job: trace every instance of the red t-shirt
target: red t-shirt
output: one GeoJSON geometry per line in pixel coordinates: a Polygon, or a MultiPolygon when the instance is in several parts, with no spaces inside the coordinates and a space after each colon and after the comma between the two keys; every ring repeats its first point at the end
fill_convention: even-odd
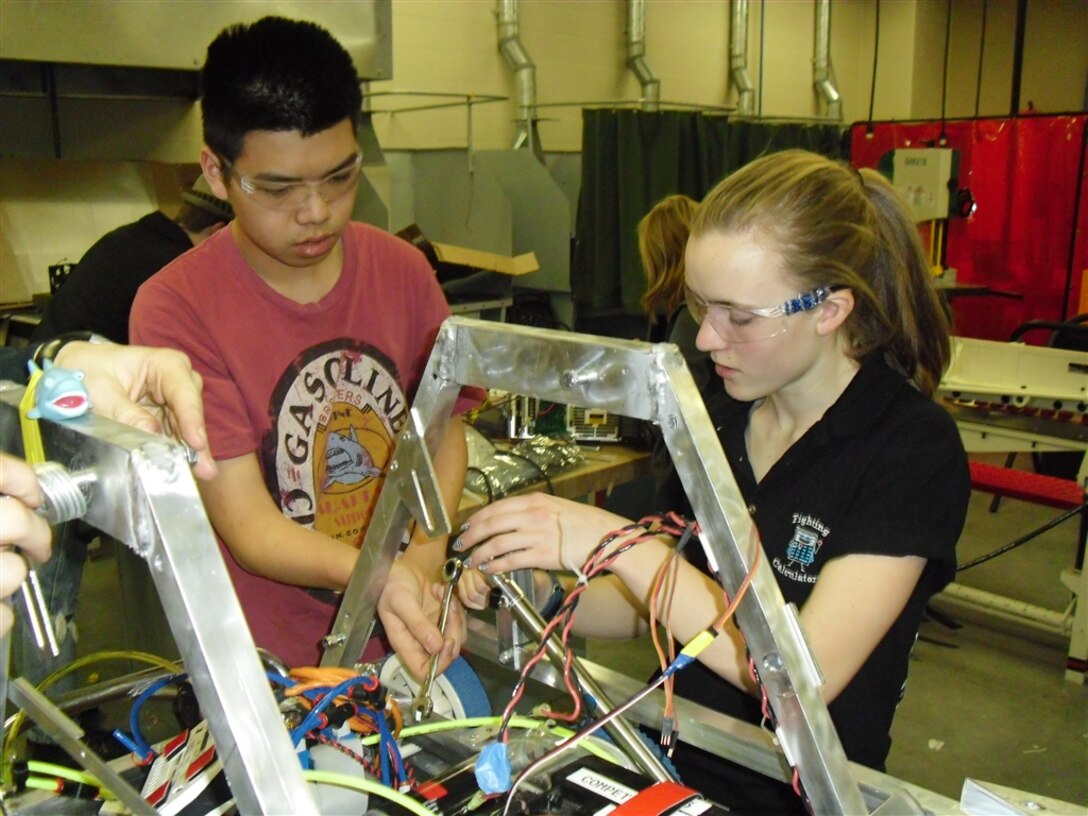
{"type": "MultiPolygon", "coordinates": [[[[140,288],[132,309],[129,333],[134,344],[177,348],[187,353],[204,380],[205,412],[211,450],[217,461],[255,452],[271,496],[287,517],[333,537],[360,545],[379,494],[397,433],[402,429],[441,322],[451,314],[434,273],[422,254],[408,243],[374,227],[352,222],[343,232],[344,268],[334,288],[318,302],[302,305],[275,292],[244,261],[229,229],[224,229],[163,269],[140,288]]],[[[227,566],[256,643],[292,665],[315,665],[320,656],[318,641],[328,633],[336,611],[328,593],[280,583],[246,572],[221,544],[227,566]]]]}

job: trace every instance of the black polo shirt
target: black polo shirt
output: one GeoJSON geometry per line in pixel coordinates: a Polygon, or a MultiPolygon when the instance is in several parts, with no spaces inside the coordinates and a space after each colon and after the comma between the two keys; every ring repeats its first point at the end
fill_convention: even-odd
{"type": "Polygon", "coordinates": [[[140,285],[170,262],[193,247],[192,241],[183,229],[160,211],[155,211],[134,222],[108,232],[90,247],[48,304],[40,324],[32,336],[34,342],[48,339],[64,332],[90,330],[118,343],[127,343],[129,315],[136,292],[140,285]]]}
{"type": "MultiPolygon", "coordinates": [[[[850,683],[828,707],[849,759],[882,771],[890,745],[890,725],[906,681],[909,657],[927,601],[951,580],[955,572],[955,548],[965,520],[970,491],[968,462],[953,419],[939,404],[916,390],[904,377],[877,358],[864,364],[836,403],[757,483],[748,460],[744,437],[752,404],[733,401],[724,391],[710,398],[707,405],[730,465],[761,536],[764,549],[785,599],[803,607],[824,564],[849,554],[926,557],[928,564],[904,611],[850,683]]],[[[676,692],[683,697],[757,724],[761,722],[759,703],[697,662],[677,675],[676,692]]],[[[693,764],[700,785],[708,773],[714,776],[724,760],[693,764]]],[[[686,752],[679,753],[678,768],[685,777],[686,752]]],[[[686,506],[686,500],[673,495],[672,507],[686,506]]],[[[694,551],[691,559],[706,568],[700,552],[694,551]]]]}

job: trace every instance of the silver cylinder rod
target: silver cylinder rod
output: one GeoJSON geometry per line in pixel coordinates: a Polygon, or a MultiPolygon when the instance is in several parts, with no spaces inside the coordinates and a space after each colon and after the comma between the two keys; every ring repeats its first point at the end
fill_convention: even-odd
{"type": "MultiPolygon", "coordinates": [[[[634,726],[622,717],[616,717],[604,725],[605,729],[621,749],[646,773],[659,782],[676,781],[674,776],[641,737],[634,726]]],[[[489,584],[501,590],[512,612],[527,635],[539,642],[547,624],[515,583],[504,575],[486,575],[489,584]]],[[[603,715],[613,710],[602,688],[581,665],[577,656],[572,663],[572,671],[581,689],[592,697],[598,712],[603,715]]],[[[558,672],[563,673],[565,655],[564,648],[553,632],[544,643],[547,656],[558,672]]]]}

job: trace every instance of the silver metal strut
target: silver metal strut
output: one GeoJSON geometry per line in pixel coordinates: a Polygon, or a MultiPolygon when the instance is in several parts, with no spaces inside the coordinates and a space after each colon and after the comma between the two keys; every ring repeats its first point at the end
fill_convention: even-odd
{"type": "MultiPolygon", "coordinates": [[[[449,318],[440,331],[413,406],[414,421],[406,430],[433,452],[462,385],[491,388],[565,404],[602,409],[659,425],[701,528],[701,540],[727,592],[735,591],[749,571],[754,527],[701,398],[677,347],[460,318],[449,318]]],[[[819,691],[822,680],[796,619],[796,609],[784,601],[767,560],[762,557],[736,615],[778,723],[778,736],[784,751],[796,768],[814,812],[825,814],[869,813],[819,691]]],[[[322,665],[351,665],[373,623],[373,603],[397,552],[408,516],[402,496],[413,493],[409,476],[399,467],[381,494],[359,560],[333,628],[322,665]]],[[[408,455],[403,437],[394,460],[408,455]]]]}
{"type": "MultiPolygon", "coordinates": [[[[94,472],[95,478],[86,489],[87,506],[84,521],[125,544],[146,560],[177,645],[212,734],[240,813],[317,813],[255,647],[181,445],[91,414],[61,423],[43,420],[39,422],[46,457],[75,473],[94,472]]],[[[22,456],[18,406],[25,389],[8,383],[0,391],[0,437],[4,451],[22,456]]]]}

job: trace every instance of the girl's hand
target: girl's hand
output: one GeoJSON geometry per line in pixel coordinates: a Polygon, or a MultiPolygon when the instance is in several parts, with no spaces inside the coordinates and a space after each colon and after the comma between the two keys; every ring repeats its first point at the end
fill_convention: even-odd
{"type": "MultiPolygon", "coordinates": [[[[551,571],[564,570],[577,572],[593,549],[605,535],[628,524],[628,520],[592,505],[538,493],[502,499],[482,509],[470,518],[465,528],[451,546],[465,557],[466,573],[470,570],[500,574],[523,568],[539,568],[551,571]]],[[[474,586],[469,597],[479,600],[479,588],[474,586]]]]}

